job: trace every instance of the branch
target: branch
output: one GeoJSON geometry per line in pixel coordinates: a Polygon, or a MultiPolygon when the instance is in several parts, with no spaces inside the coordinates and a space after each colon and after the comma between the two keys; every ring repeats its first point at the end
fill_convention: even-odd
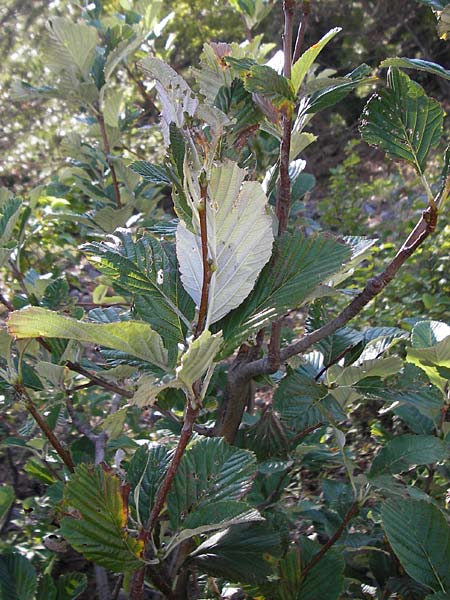
{"type": "Polygon", "coordinates": [[[71,473],[74,473],[74,464],[70,454],[61,444],[48,424],[39,412],[33,402],[25,387],[21,384],[16,384],[14,387],[17,393],[24,398],[26,407],[48,440],[51,445],[60,457],[71,473]]]}
{"type": "Polygon", "coordinates": [[[347,526],[352,519],[359,511],[359,503],[355,502],[351,507],[345,516],[341,524],[334,534],[306,566],[302,569],[301,574],[303,580],[311,570],[323,557],[328,551],[338,540],[341,536],[345,530],[347,526]]]}
{"type": "MultiPolygon", "coordinates": [[[[282,349],[280,353],[280,361],[284,362],[296,355],[304,352],[312,346],[344,326],[353,318],[374,298],[381,293],[384,289],[394,278],[405,262],[435,229],[437,221],[437,209],[430,205],[422,214],[421,218],[393,259],[382,273],[368,281],[363,291],[334,319],[319,329],[304,336],[297,341],[282,349]]],[[[271,373],[271,365],[266,357],[242,366],[239,375],[243,380],[263,374],[271,373]]]]}
{"type": "Polygon", "coordinates": [[[105,123],[103,113],[98,110],[97,117],[102,137],[103,147],[106,156],[106,160],[110,170],[113,182],[114,193],[115,197],[115,201],[118,209],[122,207],[119,185],[117,177],[113,163],[111,159],[111,151],[107,135],[105,123]]]}
{"type": "Polygon", "coordinates": [[[310,0],[304,0],[302,6],[302,16],[300,25],[298,30],[296,42],[292,61],[293,65],[299,59],[301,54],[301,50],[303,45],[305,33],[309,18],[311,8],[310,5],[310,0]]]}
{"type": "MultiPolygon", "coordinates": [[[[193,383],[194,397],[187,398],[183,424],[176,448],[164,478],[158,490],[152,510],[145,526],[140,532],[139,537],[143,542],[143,556],[145,557],[146,547],[158,518],[166,502],[173,481],[175,477],[181,460],[194,431],[195,421],[200,411],[201,401],[202,383],[200,379],[193,383]]],[[[208,259],[208,239],[206,210],[207,206],[207,182],[200,176],[201,205],[199,209],[200,227],[202,250],[203,272],[202,292],[195,337],[199,336],[204,329],[207,315],[209,285],[211,277],[211,266],[208,259]]],[[[141,600],[143,596],[143,591],[145,568],[134,571],[131,584],[130,595],[131,600],[141,600]]],[[[159,577],[158,573],[151,569],[147,569],[151,578],[157,587],[161,591],[169,598],[173,596],[171,588],[163,579],[155,580],[155,576],[159,577]],[[164,583],[165,589],[161,587],[164,583]]]]}
{"type": "MultiPolygon", "coordinates": [[[[282,121],[282,137],[280,147],[280,172],[276,203],[276,213],[278,220],[278,236],[280,236],[286,231],[287,227],[291,202],[291,184],[289,174],[292,121],[291,110],[283,112],[282,121]]],[[[295,3],[291,0],[283,0],[284,22],[283,44],[284,60],[284,77],[291,78],[292,56],[293,24],[294,10],[295,3]]],[[[272,325],[269,346],[268,356],[271,372],[275,372],[279,368],[280,362],[281,330],[282,324],[282,319],[272,325]]]]}
{"type": "Polygon", "coordinates": [[[201,204],[199,209],[199,213],[201,236],[202,252],[203,278],[201,295],[201,299],[198,316],[198,320],[196,330],[196,337],[198,337],[203,330],[207,313],[209,289],[212,273],[210,263],[208,259],[208,243],[207,220],[206,210],[207,204],[207,182],[200,182],[201,204]]]}

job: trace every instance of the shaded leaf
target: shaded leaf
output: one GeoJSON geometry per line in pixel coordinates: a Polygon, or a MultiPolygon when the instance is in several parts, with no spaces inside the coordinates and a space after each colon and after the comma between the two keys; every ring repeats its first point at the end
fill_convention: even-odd
{"type": "Polygon", "coordinates": [[[383,526],[390,544],[406,572],[414,579],[436,591],[450,592],[450,572],[448,567],[450,563],[450,528],[444,516],[439,509],[429,502],[406,500],[390,500],[385,503],[381,510],[383,526]]]}
{"type": "Polygon", "coordinates": [[[73,517],[64,517],[61,521],[61,533],[73,547],[89,560],[115,572],[123,573],[140,568],[142,564],[139,557],[143,547],[142,542],[131,537],[126,530],[127,520],[127,510],[122,492],[119,477],[109,472],[105,472],[100,466],[92,467],[86,464],[81,464],[76,469],[74,474],[64,489],[64,501],[66,506],[77,511],[73,517]]]}
{"type": "Polygon", "coordinates": [[[389,473],[394,474],[409,470],[412,467],[419,465],[431,464],[445,459],[448,452],[444,443],[440,439],[433,436],[425,435],[420,435],[406,434],[394,438],[385,446],[381,450],[374,460],[370,470],[369,476],[376,476],[382,473],[389,473]]]}
{"type": "Polygon", "coordinates": [[[31,563],[26,557],[16,553],[0,554],[0,596],[2,600],[22,600],[34,598],[37,588],[36,573],[31,563]]]}
{"type": "Polygon", "coordinates": [[[428,72],[428,73],[439,76],[450,81],[450,71],[438,64],[433,62],[421,59],[412,59],[404,57],[401,58],[397,57],[395,58],[390,58],[386,59],[380,63],[380,67],[393,67],[411,69],[428,72]]]}
{"type": "Polygon", "coordinates": [[[378,146],[393,158],[401,158],[413,165],[419,174],[423,173],[430,150],[439,143],[442,134],[443,118],[443,112],[439,103],[427,96],[421,86],[412,80],[404,73],[394,68],[390,68],[387,75],[388,87],[372,97],[367,104],[363,114],[360,129],[363,139],[369,144],[378,146]]]}
{"type": "Polygon", "coordinates": [[[139,447],[134,454],[129,466],[128,471],[127,478],[132,488],[134,502],[136,509],[138,521],[141,525],[145,525],[150,515],[154,502],[156,494],[162,482],[168,468],[172,454],[166,447],[160,445],[147,448],[143,446],[139,447]]]}
{"type": "MultiPolygon", "coordinates": [[[[238,500],[245,494],[249,487],[256,469],[255,458],[253,453],[230,446],[223,439],[210,438],[200,440],[188,449],[183,456],[168,497],[168,505],[170,521],[174,528],[178,527],[188,514],[200,511],[210,504],[225,500],[238,500]]],[[[247,510],[247,506],[243,504],[243,513],[247,510]]]]}
{"type": "Polygon", "coordinates": [[[337,271],[350,256],[349,247],[325,235],[310,236],[306,238],[300,233],[284,234],[275,244],[271,260],[262,271],[254,289],[245,301],[224,320],[218,324],[218,328],[223,330],[224,344],[222,355],[230,353],[254,332],[258,331],[269,323],[278,319],[289,311],[299,307],[306,301],[319,284],[325,282],[337,271]]]}
{"type": "Polygon", "coordinates": [[[248,525],[236,525],[211,537],[201,544],[189,557],[191,563],[198,566],[212,576],[225,577],[232,581],[255,583],[264,583],[273,572],[273,557],[277,557],[280,552],[280,539],[278,534],[265,524],[256,523],[248,525]]]}

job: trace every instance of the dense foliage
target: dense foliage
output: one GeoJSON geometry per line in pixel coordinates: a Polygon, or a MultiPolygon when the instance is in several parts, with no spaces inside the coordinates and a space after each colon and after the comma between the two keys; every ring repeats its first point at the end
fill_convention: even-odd
{"type": "MultiPolygon", "coordinates": [[[[450,599],[450,523],[446,496],[449,487],[449,426],[450,326],[443,321],[448,307],[448,225],[444,219],[450,191],[449,158],[444,142],[444,108],[419,83],[448,86],[450,72],[439,63],[384,54],[373,47],[371,64],[348,64],[360,52],[351,51],[342,10],[329,30],[323,2],[234,0],[224,3],[167,3],[158,0],[100,0],[67,9],[57,1],[45,32],[39,31],[42,69],[11,82],[8,98],[19,113],[46,114],[60,128],[49,149],[65,161],[42,165],[31,150],[17,185],[0,188],[0,300],[5,324],[0,329],[1,453],[8,479],[0,487],[0,599],[266,598],[275,600],[338,600],[348,598],[450,599]],[[313,132],[329,121],[342,129],[351,107],[363,105],[359,123],[360,140],[347,143],[343,165],[335,167],[324,192],[304,158],[315,145],[325,154],[327,145],[313,132]],[[319,65],[342,34],[347,41],[339,47],[337,70],[319,65]],[[383,172],[367,177],[370,147],[383,157],[383,172]],[[283,50],[278,50],[272,29],[283,26],[283,50]],[[317,38],[309,39],[315,18],[324,26],[317,38]],[[234,39],[214,39],[228,27],[234,39]]],[[[441,39],[450,33],[450,5],[443,0],[422,1],[441,39]]],[[[365,13],[359,5],[349,16],[350,27],[365,13]]],[[[366,21],[375,29],[376,9],[366,21]]]]}

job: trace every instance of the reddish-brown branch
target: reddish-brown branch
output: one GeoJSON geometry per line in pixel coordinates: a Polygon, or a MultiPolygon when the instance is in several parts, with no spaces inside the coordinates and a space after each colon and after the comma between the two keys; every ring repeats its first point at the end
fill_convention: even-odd
{"type": "Polygon", "coordinates": [[[212,275],[210,263],[208,259],[208,243],[207,220],[206,207],[207,209],[207,184],[205,182],[200,184],[201,198],[202,203],[199,209],[199,213],[201,236],[202,262],[203,268],[203,276],[200,305],[199,309],[197,326],[196,331],[196,336],[200,335],[203,330],[205,322],[208,306],[209,287],[212,275]]]}
{"type": "Polygon", "coordinates": [[[313,558],[302,570],[301,574],[303,579],[304,579],[311,570],[323,557],[328,551],[339,539],[342,535],[351,520],[356,516],[359,511],[359,503],[355,502],[351,507],[344,518],[344,519],[339,527],[333,535],[313,558]]]}
{"type": "MultiPolygon", "coordinates": [[[[282,117],[282,137],[280,147],[280,167],[279,182],[276,203],[276,213],[278,220],[278,236],[280,236],[286,231],[288,222],[291,202],[291,185],[289,173],[292,121],[291,110],[286,110],[282,117]]],[[[284,20],[283,46],[284,58],[284,74],[286,78],[291,78],[292,57],[293,23],[295,3],[293,0],[283,0],[284,20]]],[[[279,368],[280,362],[280,354],[282,319],[272,325],[268,353],[268,359],[270,366],[270,372],[274,372],[279,368]]]]}
{"type": "Polygon", "coordinates": [[[23,385],[18,384],[14,386],[18,394],[23,397],[27,409],[30,413],[48,440],[51,445],[60,457],[71,473],[74,473],[74,464],[70,454],[61,444],[54,433],[40,413],[39,413],[26,389],[23,385]]]}
{"type": "Polygon", "coordinates": [[[109,167],[113,183],[114,195],[117,208],[121,208],[122,206],[120,191],[117,177],[114,165],[111,159],[111,151],[106,129],[103,113],[99,112],[98,111],[97,118],[99,125],[102,138],[103,148],[104,152],[106,156],[106,160],[109,167]]]}
{"type": "MultiPolygon", "coordinates": [[[[157,493],[153,507],[146,525],[141,531],[139,536],[144,544],[143,553],[145,557],[146,547],[158,518],[165,504],[181,460],[193,433],[196,419],[200,410],[201,396],[201,381],[199,380],[193,384],[194,398],[187,399],[183,424],[176,448],[163,481],[157,493]]],[[[207,182],[200,180],[201,204],[199,211],[202,252],[203,276],[201,299],[195,336],[198,337],[204,329],[208,305],[208,295],[211,276],[211,266],[208,259],[208,239],[206,210],[207,206],[207,182]]],[[[143,589],[145,569],[140,569],[133,574],[130,595],[131,600],[141,600],[143,596],[143,589]]],[[[157,588],[170,598],[175,595],[163,579],[155,580],[157,573],[153,572],[153,581],[157,588]]],[[[152,574],[147,567],[151,579],[152,574]]]]}

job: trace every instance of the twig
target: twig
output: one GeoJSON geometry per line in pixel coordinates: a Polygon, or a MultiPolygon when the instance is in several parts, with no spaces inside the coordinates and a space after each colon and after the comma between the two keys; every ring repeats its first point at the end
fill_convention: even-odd
{"type": "Polygon", "coordinates": [[[79,363],[75,363],[71,361],[67,361],[66,364],[69,369],[78,373],[88,378],[91,382],[117,394],[123,397],[130,399],[133,397],[133,392],[124,389],[119,387],[114,384],[109,382],[81,366],[79,363]]]}
{"type": "MultiPolygon", "coordinates": [[[[143,542],[143,553],[145,557],[146,547],[158,518],[164,506],[173,481],[176,475],[181,460],[193,433],[195,422],[200,410],[202,386],[201,379],[193,383],[194,398],[187,397],[186,407],[183,424],[176,448],[164,478],[158,490],[153,507],[145,527],[141,530],[139,537],[143,542]]],[[[207,207],[207,182],[200,177],[201,205],[199,211],[202,250],[203,272],[202,293],[195,336],[198,337],[204,329],[208,308],[208,295],[211,276],[211,266],[208,259],[208,238],[206,213],[207,207]]],[[[130,600],[141,600],[143,596],[143,591],[145,567],[134,572],[130,588],[130,600]]],[[[170,599],[174,595],[171,588],[157,572],[147,567],[150,577],[158,588],[170,599]],[[156,581],[155,577],[160,577],[156,581]],[[165,589],[160,586],[164,585],[165,589]]]]}
{"type": "Polygon", "coordinates": [[[111,151],[107,135],[105,123],[103,114],[101,111],[97,111],[97,116],[102,138],[104,153],[105,151],[106,160],[110,170],[113,183],[114,192],[117,209],[122,207],[119,185],[114,165],[111,159],[111,151]]]}
{"type": "Polygon", "coordinates": [[[207,220],[207,216],[206,212],[207,208],[207,183],[200,181],[201,205],[198,210],[199,214],[201,235],[202,254],[203,274],[203,278],[201,294],[201,299],[198,316],[198,320],[196,330],[196,338],[203,330],[207,313],[208,303],[209,287],[212,275],[211,268],[208,258],[208,243],[207,220]]]}
{"type": "Polygon", "coordinates": [[[298,30],[296,42],[292,60],[293,64],[300,58],[302,48],[304,40],[305,33],[309,18],[311,8],[310,5],[310,0],[304,0],[302,6],[302,15],[300,25],[298,30]]]}
{"type": "Polygon", "coordinates": [[[111,600],[117,600],[118,597],[123,585],[124,576],[123,574],[118,577],[111,596],[111,600]]]}
{"type": "MultiPolygon", "coordinates": [[[[276,213],[278,220],[278,236],[280,236],[285,232],[287,227],[291,202],[291,184],[289,174],[292,121],[291,110],[286,110],[282,116],[282,137],[280,147],[280,167],[279,182],[276,203],[276,213]]],[[[283,0],[284,22],[283,44],[284,60],[284,74],[286,78],[291,78],[292,56],[293,22],[295,3],[291,0],[283,0]]],[[[270,372],[274,372],[279,368],[280,362],[280,354],[282,321],[281,319],[272,325],[268,351],[268,360],[270,367],[270,372]]]]}
{"type": "Polygon", "coordinates": [[[355,502],[351,507],[345,516],[344,519],[339,527],[333,535],[324,545],[320,550],[306,566],[302,569],[301,574],[303,580],[311,570],[323,557],[328,551],[338,540],[341,536],[345,530],[347,526],[352,519],[359,511],[359,503],[355,502]]]}
{"type": "Polygon", "coordinates": [[[24,398],[26,407],[35,420],[50,443],[71,473],[74,473],[74,464],[70,454],[61,444],[45,420],[35,406],[25,387],[20,384],[16,384],[14,387],[18,394],[24,398]]]}

